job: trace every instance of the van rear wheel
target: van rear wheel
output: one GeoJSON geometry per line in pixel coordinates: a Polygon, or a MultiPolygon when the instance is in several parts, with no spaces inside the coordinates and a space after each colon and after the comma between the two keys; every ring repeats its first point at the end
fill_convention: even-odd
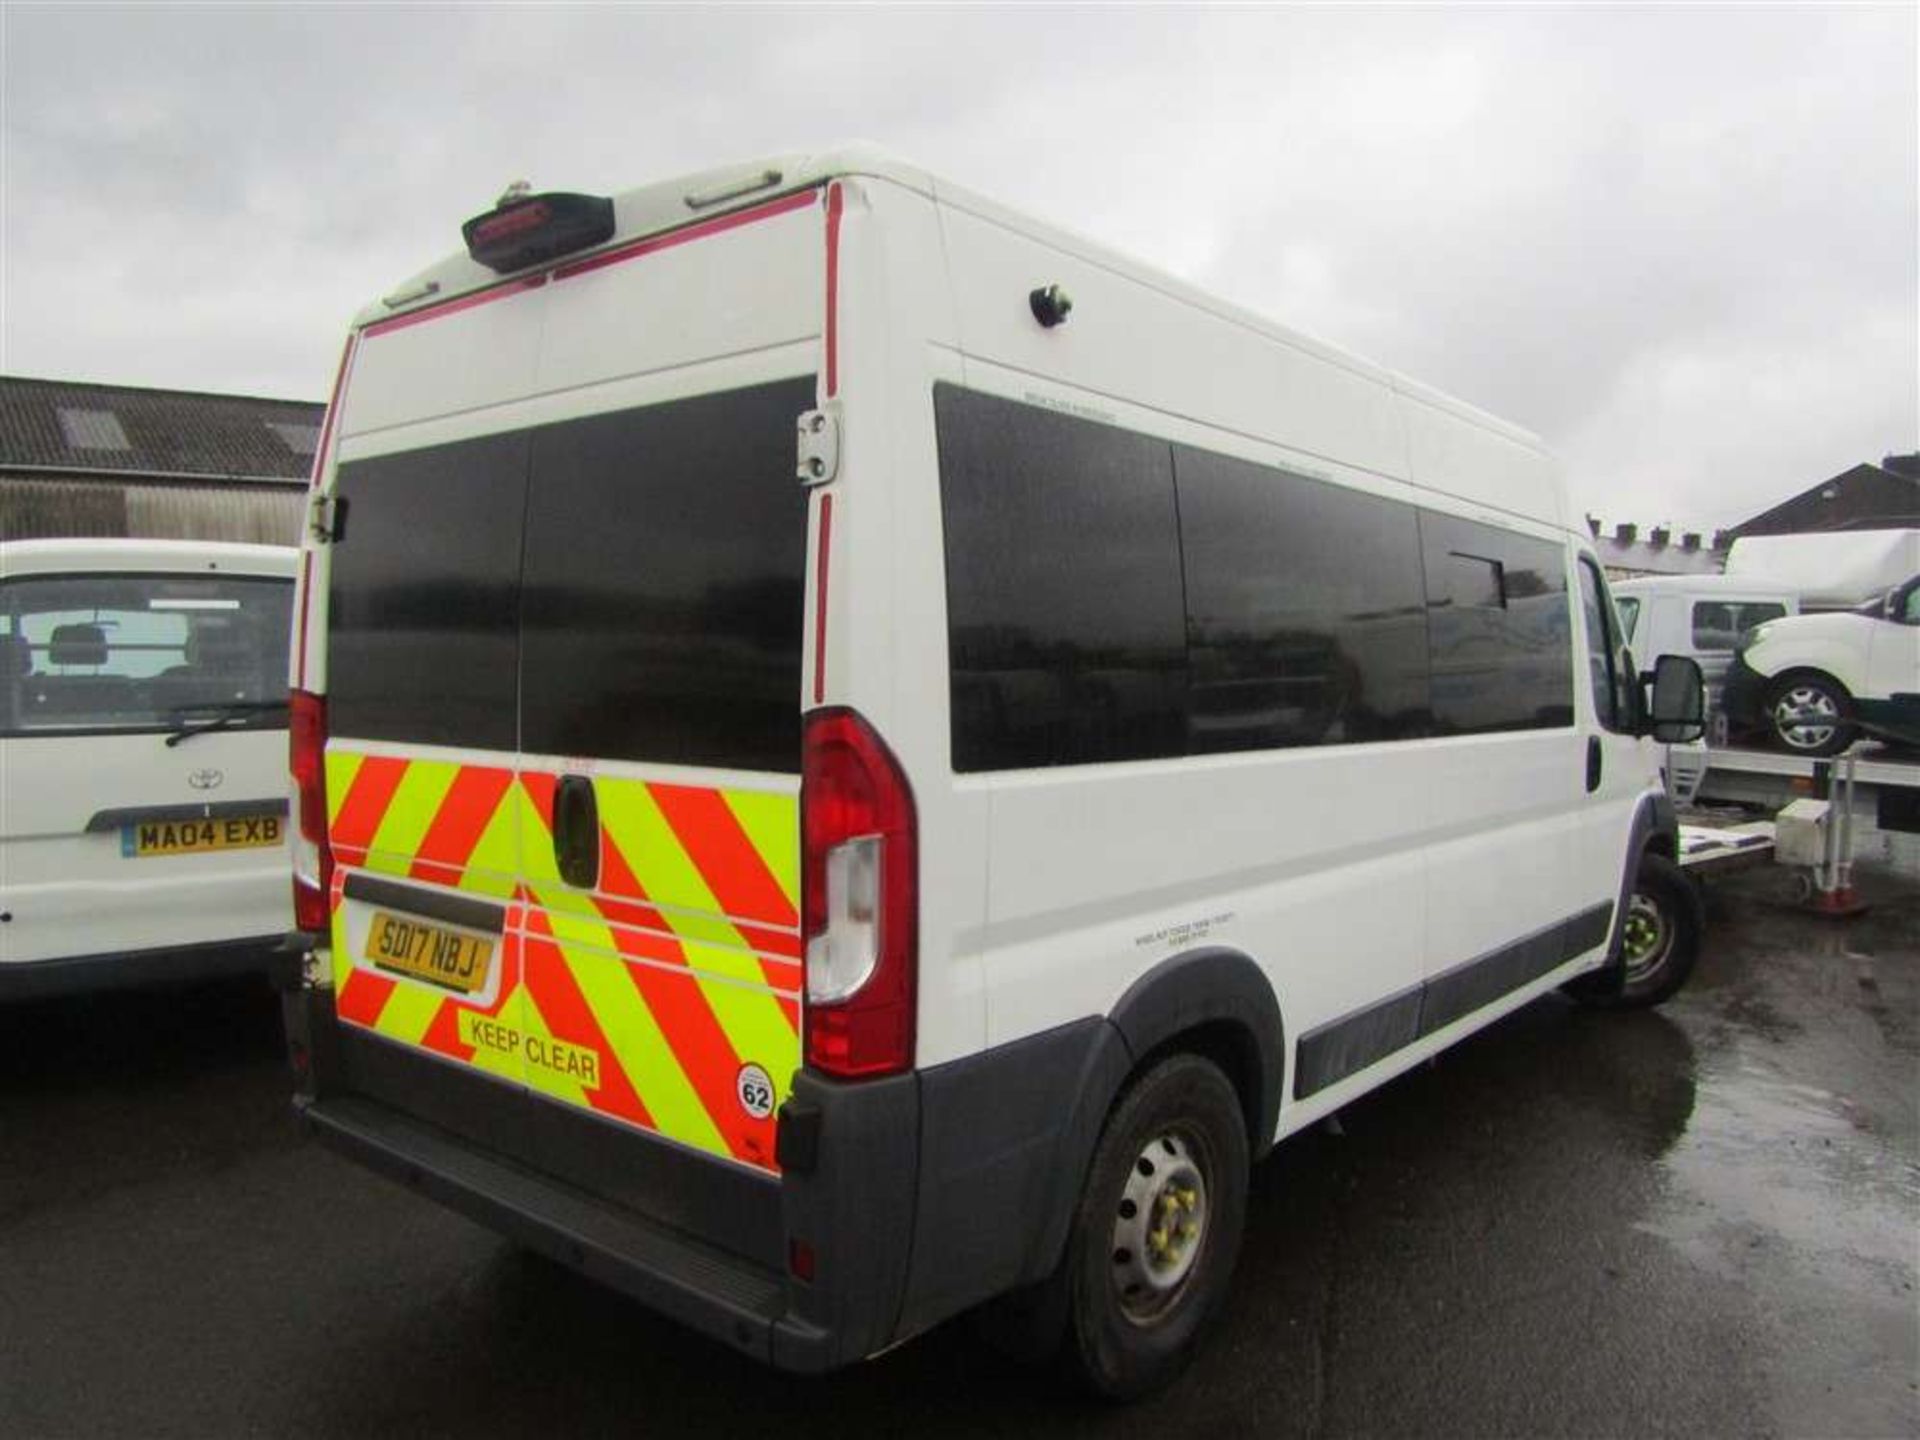
{"type": "Polygon", "coordinates": [[[1248,1137],[1237,1096],[1221,1070],[1200,1056],[1172,1055],[1145,1073],[1122,1097],[1111,1113],[1092,1161],[1068,1246],[1069,1350],[1085,1386],[1104,1399],[1131,1399],[1160,1388],[1178,1376],[1221,1308],[1238,1254],[1246,1210],[1248,1137]]]}

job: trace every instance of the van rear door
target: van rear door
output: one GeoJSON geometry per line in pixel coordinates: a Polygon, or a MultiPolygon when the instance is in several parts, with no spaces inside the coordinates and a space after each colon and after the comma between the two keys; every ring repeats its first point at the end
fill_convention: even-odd
{"type": "MultiPolygon", "coordinates": [[[[339,1018],[392,1044],[507,1081],[518,1091],[764,1174],[773,1170],[773,1115],[799,1061],[798,785],[807,498],[794,479],[795,419],[816,404],[825,236],[818,197],[808,193],[567,264],[544,279],[366,328],[351,363],[336,492],[348,521],[329,558],[327,790],[336,863],[333,960],[339,1018]]],[[[446,1124],[423,1090],[380,1098],[446,1124]]],[[[514,1150],[502,1110],[475,1137],[514,1150]]]]}

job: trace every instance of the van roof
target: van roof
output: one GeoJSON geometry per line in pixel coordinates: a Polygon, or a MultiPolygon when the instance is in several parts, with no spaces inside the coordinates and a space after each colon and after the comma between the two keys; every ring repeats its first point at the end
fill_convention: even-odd
{"type": "Polygon", "coordinates": [[[29,574],[115,570],[144,572],[207,571],[292,577],[300,551],[291,547],[211,541],[138,538],[96,537],[92,538],[38,539],[0,542],[0,579],[29,574]]]}
{"type": "MultiPolygon", "coordinates": [[[[1002,225],[1256,331],[1293,348],[1376,381],[1414,403],[1425,405],[1535,451],[1545,451],[1538,435],[1429,386],[1239,306],[1093,240],[1011,209],[868,144],[849,144],[810,154],[790,154],[720,167],[614,193],[615,232],[597,247],[566,258],[569,264],[591,254],[820,185],[837,177],[874,176],[1002,225]]],[[[414,275],[355,317],[356,328],[440,304],[503,283],[503,276],[472,259],[463,249],[414,275]]]]}

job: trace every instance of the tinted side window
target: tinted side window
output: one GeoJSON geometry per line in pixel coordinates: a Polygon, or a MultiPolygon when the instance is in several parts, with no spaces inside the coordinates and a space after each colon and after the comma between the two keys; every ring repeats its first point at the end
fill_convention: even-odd
{"type": "Polygon", "coordinates": [[[1764,621],[1782,617],[1786,613],[1784,604],[1764,602],[1724,602],[1702,601],[1693,604],[1691,616],[1692,643],[1695,649],[1705,652],[1732,652],[1745,632],[1764,621]]]}
{"type": "Polygon", "coordinates": [[[1185,644],[1178,526],[1169,446],[1148,437],[943,384],[935,387],[947,572],[954,768],[961,772],[1175,755],[1185,752],[1185,644]]]}
{"type": "Polygon", "coordinates": [[[1433,706],[1438,734],[1567,726],[1573,720],[1570,624],[1561,546],[1483,524],[1422,510],[1420,524],[1427,584],[1433,706]]]}
{"type": "Polygon", "coordinates": [[[1427,642],[1417,523],[1411,506],[1210,453],[1177,446],[1175,456],[1187,591],[1191,676],[1190,747],[1195,753],[1376,740],[1424,733],[1427,727],[1427,642]]]}
{"type": "Polygon", "coordinates": [[[516,744],[518,584],[529,440],[521,431],[346,463],[339,468],[337,494],[347,502],[348,526],[332,554],[329,605],[329,725],[334,735],[511,750],[516,744]]]}
{"type": "Polygon", "coordinates": [[[814,404],[815,382],[805,377],[582,419],[541,429],[534,435],[525,567],[523,672],[524,748],[530,752],[791,772],[798,771],[807,497],[793,476],[794,419],[814,404]]]}

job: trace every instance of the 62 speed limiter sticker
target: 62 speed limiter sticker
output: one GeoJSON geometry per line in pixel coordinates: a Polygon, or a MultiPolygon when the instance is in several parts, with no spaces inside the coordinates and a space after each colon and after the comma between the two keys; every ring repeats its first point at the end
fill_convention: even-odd
{"type": "Polygon", "coordinates": [[[764,1119],[773,1113],[775,1098],[773,1082],[765,1069],[758,1064],[748,1063],[738,1071],[736,1079],[736,1094],[743,1111],[752,1118],[758,1120],[764,1119]]]}

